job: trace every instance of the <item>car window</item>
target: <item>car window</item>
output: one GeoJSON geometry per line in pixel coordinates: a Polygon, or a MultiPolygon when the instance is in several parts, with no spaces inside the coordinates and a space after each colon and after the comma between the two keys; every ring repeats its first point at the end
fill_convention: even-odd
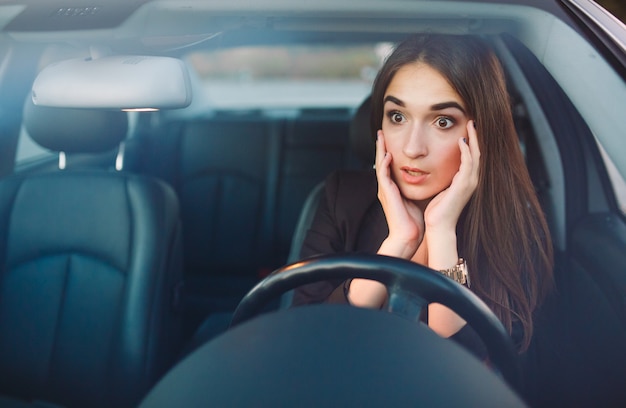
{"type": "Polygon", "coordinates": [[[378,68],[391,49],[391,45],[387,43],[335,46],[279,46],[245,47],[191,53],[187,57],[190,66],[200,81],[201,88],[194,91],[202,93],[212,109],[227,109],[357,107],[369,92],[378,68]]]}

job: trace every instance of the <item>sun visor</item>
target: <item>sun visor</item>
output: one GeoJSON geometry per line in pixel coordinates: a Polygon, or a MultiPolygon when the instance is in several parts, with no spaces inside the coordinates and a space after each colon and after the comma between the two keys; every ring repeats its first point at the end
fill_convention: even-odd
{"type": "Polygon", "coordinates": [[[152,109],[173,109],[186,107],[191,103],[192,95],[188,71],[184,63],[177,58],[145,56],[108,56],[95,59],[73,59],[54,63],[44,68],[35,79],[32,89],[33,104],[52,107],[143,110],[152,109]]]}

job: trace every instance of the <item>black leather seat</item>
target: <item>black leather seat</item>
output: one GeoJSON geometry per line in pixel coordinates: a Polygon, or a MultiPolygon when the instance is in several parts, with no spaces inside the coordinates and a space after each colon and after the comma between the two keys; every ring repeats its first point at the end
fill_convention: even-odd
{"type": "MultiPolygon", "coordinates": [[[[134,407],[149,388],[172,363],[179,346],[181,316],[173,308],[174,289],[181,279],[182,263],[178,200],[173,190],[164,183],[151,178],[110,170],[69,169],[30,175],[16,175],[0,180],[0,395],[24,401],[39,401],[69,407],[134,407]]],[[[127,120],[125,112],[76,110],[37,107],[27,102],[24,114],[26,128],[32,138],[46,148],[68,154],[104,152],[115,149],[126,136],[127,120]]]]}

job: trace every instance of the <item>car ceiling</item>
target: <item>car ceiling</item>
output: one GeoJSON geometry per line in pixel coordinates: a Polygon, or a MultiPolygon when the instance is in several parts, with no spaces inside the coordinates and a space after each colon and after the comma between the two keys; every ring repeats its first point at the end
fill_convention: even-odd
{"type": "Polygon", "coordinates": [[[551,1],[503,1],[497,2],[486,0],[480,2],[458,1],[380,0],[320,0],[313,2],[294,2],[290,0],[253,1],[203,0],[119,0],[103,2],[85,1],[53,2],[44,0],[0,1],[0,28],[15,38],[34,41],[55,39],[55,32],[64,31],[63,36],[79,41],[86,39],[109,41],[133,38],[151,38],[153,44],[156,37],[195,36],[234,30],[252,30],[278,32],[300,31],[350,33],[412,32],[428,29],[462,33],[484,33],[512,30],[538,6],[564,18],[563,10],[551,1]],[[90,32],[85,38],[85,30],[90,32]]]}
{"type": "Polygon", "coordinates": [[[216,45],[221,48],[241,45],[302,43],[345,43],[395,41],[417,31],[434,31],[461,34],[489,34],[507,32],[519,38],[539,55],[545,46],[554,16],[537,8],[519,4],[536,4],[557,14],[563,14],[563,9],[551,1],[490,1],[350,0],[318,0],[314,2],[295,2],[291,0],[157,0],[109,1],[102,7],[92,0],[61,2],[62,8],[48,0],[0,1],[0,25],[7,38],[22,42],[49,43],[57,41],[79,47],[107,47],[114,53],[180,56],[190,51],[216,45]]]}

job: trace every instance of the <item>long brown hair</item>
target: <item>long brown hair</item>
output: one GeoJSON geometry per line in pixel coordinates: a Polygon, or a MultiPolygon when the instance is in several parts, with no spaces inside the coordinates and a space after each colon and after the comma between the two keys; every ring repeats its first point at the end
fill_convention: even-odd
{"type": "Polygon", "coordinates": [[[521,352],[527,349],[533,333],[533,313],[552,287],[553,252],[549,230],[524,161],[514,124],[503,70],[496,56],[485,41],[475,36],[428,34],[411,37],[396,47],[379,72],[372,89],[372,128],[375,132],[382,127],[384,94],[393,77],[402,66],[417,62],[425,63],[443,75],[464,101],[469,116],[476,121],[481,158],[477,189],[463,211],[457,227],[459,253],[467,260],[472,284],[471,288],[494,312],[511,333],[516,320],[522,325],[523,336],[518,347],[521,352]]]}

